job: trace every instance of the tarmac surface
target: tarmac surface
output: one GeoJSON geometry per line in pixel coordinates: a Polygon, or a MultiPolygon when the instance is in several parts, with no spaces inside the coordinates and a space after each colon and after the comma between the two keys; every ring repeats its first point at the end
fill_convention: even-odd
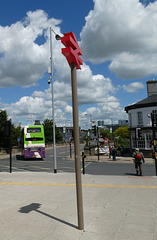
{"type": "Polygon", "coordinates": [[[0,172],[0,240],[90,240],[157,240],[157,177],[123,176],[82,175],[83,208],[84,220],[84,230],[78,230],[76,191],[76,186],[75,173],[56,173],[34,172],[14,172],[12,173],[0,172]]]}

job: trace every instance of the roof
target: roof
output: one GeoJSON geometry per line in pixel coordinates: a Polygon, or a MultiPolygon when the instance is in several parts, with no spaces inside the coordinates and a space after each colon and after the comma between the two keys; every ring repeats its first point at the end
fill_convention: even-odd
{"type": "Polygon", "coordinates": [[[125,106],[125,111],[128,112],[129,110],[148,107],[155,106],[157,106],[157,94],[154,94],[134,104],[130,105],[126,107],[125,106]]]}

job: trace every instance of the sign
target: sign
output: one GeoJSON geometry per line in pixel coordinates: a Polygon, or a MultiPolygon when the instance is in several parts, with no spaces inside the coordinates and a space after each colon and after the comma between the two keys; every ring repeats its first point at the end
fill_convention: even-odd
{"type": "Polygon", "coordinates": [[[74,63],[76,64],[76,69],[81,69],[80,65],[83,65],[83,63],[82,59],[78,56],[82,55],[82,51],[79,46],[76,38],[73,32],[68,32],[70,33],[64,33],[64,37],[61,37],[61,41],[65,47],[66,48],[62,48],[62,53],[66,58],[71,69],[71,64],[74,63]]]}
{"type": "MultiPolygon", "coordinates": [[[[102,154],[108,154],[109,152],[109,148],[110,147],[106,146],[102,148],[99,148],[99,153],[102,154]]],[[[96,155],[98,152],[98,148],[96,146],[95,151],[96,155]]]]}

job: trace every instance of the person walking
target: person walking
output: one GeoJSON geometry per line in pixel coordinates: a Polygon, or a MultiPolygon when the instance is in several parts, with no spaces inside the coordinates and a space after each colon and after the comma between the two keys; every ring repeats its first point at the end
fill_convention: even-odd
{"type": "Polygon", "coordinates": [[[143,175],[142,164],[143,163],[145,163],[144,157],[143,153],[139,151],[139,148],[136,148],[135,151],[132,156],[133,160],[135,164],[136,174],[138,175],[139,172],[141,177],[143,175]]]}

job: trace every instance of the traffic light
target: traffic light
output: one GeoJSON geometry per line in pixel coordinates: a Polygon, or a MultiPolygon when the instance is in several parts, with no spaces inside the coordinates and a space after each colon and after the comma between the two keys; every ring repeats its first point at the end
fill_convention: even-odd
{"type": "Polygon", "coordinates": [[[155,113],[151,113],[152,127],[157,129],[157,114],[155,113]]]}
{"type": "Polygon", "coordinates": [[[10,121],[6,121],[5,124],[5,134],[6,136],[10,136],[11,130],[11,121],[9,120],[10,121]]]}
{"type": "Polygon", "coordinates": [[[137,128],[137,138],[140,139],[142,138],[142,129],[141,128],[137,128]]]}
{"type": "Polygon", "coordinates": [[[150,143],[150,147],[154,146],[154,140],[151,140],[150,143]]]}
{"type": "Polygon", "coordinates": [[[92,127],[92,131],[96,137],[97,130],[96,125],[93,125],[92,127]]]}
{"type": "Polygon", "coordinates": [[[66,127],[63,127],[63,132],[65,135],[66,131],[66,127]]]}

